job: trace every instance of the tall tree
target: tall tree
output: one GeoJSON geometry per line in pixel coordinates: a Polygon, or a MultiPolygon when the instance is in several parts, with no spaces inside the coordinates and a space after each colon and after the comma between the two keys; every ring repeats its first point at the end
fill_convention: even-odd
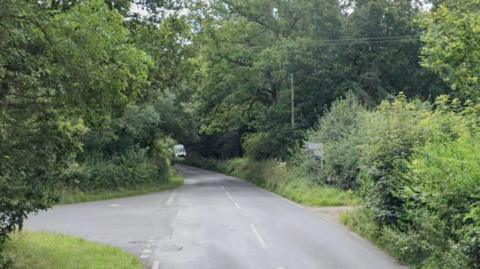
{"type": "Polygon", "coordinates": [[[428,70],[420,67],[420,51],[422,44],[420,38],[421,30],[414,21],[421,11],[419,4],[414,0],[403,0],[399,1],[377,0],[365,1],[354,1],[354,11],[346,17],[346,23],[344,28],[346,40],[336,42],[344,48],[342,56],[346,69],[344,86],[356,93],[363,101],[373,105],[401,91],[411,97],[431,98],[445,91],[445,87],[441,82],[438,77],[428,70]]]}
{"type": "Polygon", "coordinates": [[[100,118],[119,113],[140,94],[144,86],[148,83],[146,79],[151,62],[149,55],[129,44],[129,34],[123,23],[123,16],[114,10],[110,10],[101,0],[94,0],[81,3],[63,12],[53,13],[37,3],[29,1],[3,0],[0,15],[0,196],[0,245],[5,238],[6,234],[21,225],[28,213],[48,207],[54,199],[50,192],[53,182],[81,148],[81,139],[91,124],[100,118]]]}
{"type": "Polygon", "coordinates": [[[203,77],[199,92],[199,106],[205,134],[218,134],[239,130],[264,133],[265,140],[277,140],[282,145],[292,145],[302,138],[301,131],[312,126],[330,102],[352,90],[364,102],[373,105],[402,91],[409,96],[433,97],[446,89],[436,75],[420,66],[419,57],[422,44],[420,39],[421,29],[413,22],[420,11],[415,0],[390,1],[386,0],[359,1],[346,1],[342,4],[329,0],[301,1],[243,1],[226,0],[213,2],[209,18],[202,17],[203,26],[199,60],[203,77]],[[295,123],[291,129],[291,118],[295,123]]]}
{"type": "Polygon", "coordinates": [[[451,85],[451,87],[459,96],[477,99],[480,95],[480,1],[476,0],[466,0],[464,1],[447,1],[432,12],[427,13],[422,16],[422,24],[426,30],[424,37],[425,45],[423,49],[423,65],[428,68],[441,75],[444,80],[451,85]]]}

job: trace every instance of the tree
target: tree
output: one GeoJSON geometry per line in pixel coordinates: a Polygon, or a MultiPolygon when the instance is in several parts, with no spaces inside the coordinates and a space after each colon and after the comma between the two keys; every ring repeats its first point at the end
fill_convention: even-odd
{"type": "Polygon", "coordinates": [[[464,1],[446,1],[436,9],[429,13],[424,14],[421,19],[421,23],[425,29],[425,33],[423,38],[425,45],[422,51],[422,65],[441,75],[444,80],[451,85],[451,88],[460,96],[467,98],[476,98],[480,97],[480,11],[480,1],[476,0],[466,0],[464,1]]]}
{"type": "Polygon", "coordinates": [[[0,13],[0,198],[0,246],[8,233],[21,226],[28,213],[47,208],[55,199],[51,190],[58,177],[82,148],[81,138],[94,123],[112,114],[121,113],[127,105],[140,95],[142,89],[147,83],[146,79],[151,61],[149,55],[129,44],[129,34],[123,23],[123,18],[116,10],[110,10],[101,0],[94,0],[80,3],[64,12],[53,13],[45,9],[41,4],[28,1],[4,0],[0,13]]]}
{"type": "Polygon", "coordinates": [[[347,16],[344,31],[347,40],[337,42],[343,47],[342,60],[345,64],[345,78],[341,87],[351,88],[366,104],[375,105],[385,99],[396,95],[401,91],[409,97],[432,98],[444,92],[445,88],[438,77],[428,70],[420,66],[420,52],[422,45],[420,38],[421,30],[415,23],[415,18],[421,13],[416,0],[389,1],[385,0],[375,0],[371,1],[354,1],[355,7],[352,13],[347,16]]]}
{"type": "MultiPolygon", "coordinates": [[[[316,118],[311,111],[323,106],[332,98],[330,81],[326,81],[322,75],[330,72],[337,67],[330,63],[334,56],[331,50],[315,48],[315,42],[319,39],[335,38],[340,32],[340,10],[334,1],[322,1],[215,1],[213,15],[209,18],[203,19],[201,40],[202,44],[199,59],[202,64],[202,81],[199,88],[199,111],[202,116],[203,131],[208,134],[219,134],[241,130],[249,132],[266,132],[270,134],[261,136],[275,139],[282,144],[287,145],[294,143],[299,134],[296,129],[311,125],[316,118]],[[298,94],[299,105],[295,109],[296,119],[294,129],[290,124],[291,107],[290,100],[292,83],[291,79],[292,73],[294,77],[293,85],[298,94]],[[319,81],[326,86],[319,90],[319,81]],[[312,98],[313,94],[321,98],[312,98]]],[[[288,152],[285,146],[280,155],[288,152]]]]}
{"type": "Polygon", "coordinates": [[[203,131],[207,134],[219,134],[238,131],[247,132],[260,132],[266,140],[275,139],[287,148],[301,141],[303,132],[314,125],[325,110],[333,101],[351,91],[363,102],[373,106],[401,91],[408,96],[433,97],[444,91],[445,87],[435,74],[420,66],[419,59],[421,44],[419,37],[421,30],[415,25],[414,20],[419,12],[414,0],[390,1],[385,0],[363,1],[348,1],[347,6],[331,0],[299,1],[213,1],[213,7],[202,20],[199,61],[202,65],[202,78],[199,88],[199,110],[203,125],[203,131]],[[295,120],[294,129],[290,126],[292,87],[295,93],[295,120]]]}

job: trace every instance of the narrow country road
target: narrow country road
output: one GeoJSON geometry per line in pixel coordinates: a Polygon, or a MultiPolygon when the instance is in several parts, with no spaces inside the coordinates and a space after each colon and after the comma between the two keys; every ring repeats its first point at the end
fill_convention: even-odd
{"type": "Polygon", "coordinates": [[[80,236],[89,240],[115,245],[138,255],[145,261],[147,268],[160,269],[325,269],[333,268],[374,269],[403,268],[391,258],[364,240],[354,235],[341,225],[326,221],[309,210],[261,189],[248,182],[221,174],[186,166],[177,167],[185,178],[185,185],[174,191],[114,200],[61,206],[57,206],[50,210],[31,217],[27,223],[27,229],[52,231],[80,236]]]}

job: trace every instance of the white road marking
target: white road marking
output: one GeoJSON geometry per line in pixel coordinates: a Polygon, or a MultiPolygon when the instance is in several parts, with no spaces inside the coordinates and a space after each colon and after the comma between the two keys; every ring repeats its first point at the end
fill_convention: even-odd
{"type": "Polygon", "coordinates": [[[150,255],[146,254],[141,253],[143,254],[140,255],[140,259],[145,259],[149,258],[150,255]]]}
{"type": "Polygon", "coordinates": [[[238,210],[242,210],[242,209],[238,203],[236,202],[235,201],[233,198],[224,186],[220,185],[220,189],[221,187],[222,189],[225,193],[230,201],[232,201],[235,206],[238,210]]]}
{"type": "Polygon", "coordinates": [[[155,260],[153,263],[152,267],[150,268],[154,269],[158,269],[160,264],[159,261],[155,260]]]}
{"type": "Polygon", "coordinates": [[[166,206],[169,207],[171,206],[175,197],[176,193],[176,191],[173,191],[169,197],[169,198],[166,203],[166,206]]]}
{"type": "Polygon", "coordinates": [[[119,204],[111,204],[108,206],[113,207],[119,207],[119,204]]]}
{"type": "Polygon", "coordinates": [[[262,247],[262,248],[266,248],[266,244],[264,240],[256,228],[255,225],[251,224],[250,227],[254,234],[257,238],[259,242],[262,247]]]}
{"type": "Polygon", "coordinates": [[[142,252],[145,254],[151,253],[153,252],[149,249],[146,249],[142,252]]]}
{"type": "Polygon", "coordinates": [[[234,203],[235,207],[239,210],[241,210],[241,207],[239,205],[233,198],[229,193],[229,192],[225,190],[225,192],[228,198],[234,203]]]}
{"type": "Polygon", "coordinates": [[[231,196],[228,191],[225,191],[226,194],[231,201],[234,201],[232,197],[231,196]]]}
{"type": "Polygon", "coordinates": [[[278,267],[275,269],[284,269],[284,267],[278,267]]]}

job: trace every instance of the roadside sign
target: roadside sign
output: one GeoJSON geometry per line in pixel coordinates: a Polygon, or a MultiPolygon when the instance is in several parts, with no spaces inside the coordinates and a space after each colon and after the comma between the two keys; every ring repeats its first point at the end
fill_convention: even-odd
{"type": "Polygon", "coordinates": [[[322,158],[323,156],[323,144],[321,143],[315,143],[307,142],[307,150],[310,151],[313,156],[316,157],[322,158]]]}

